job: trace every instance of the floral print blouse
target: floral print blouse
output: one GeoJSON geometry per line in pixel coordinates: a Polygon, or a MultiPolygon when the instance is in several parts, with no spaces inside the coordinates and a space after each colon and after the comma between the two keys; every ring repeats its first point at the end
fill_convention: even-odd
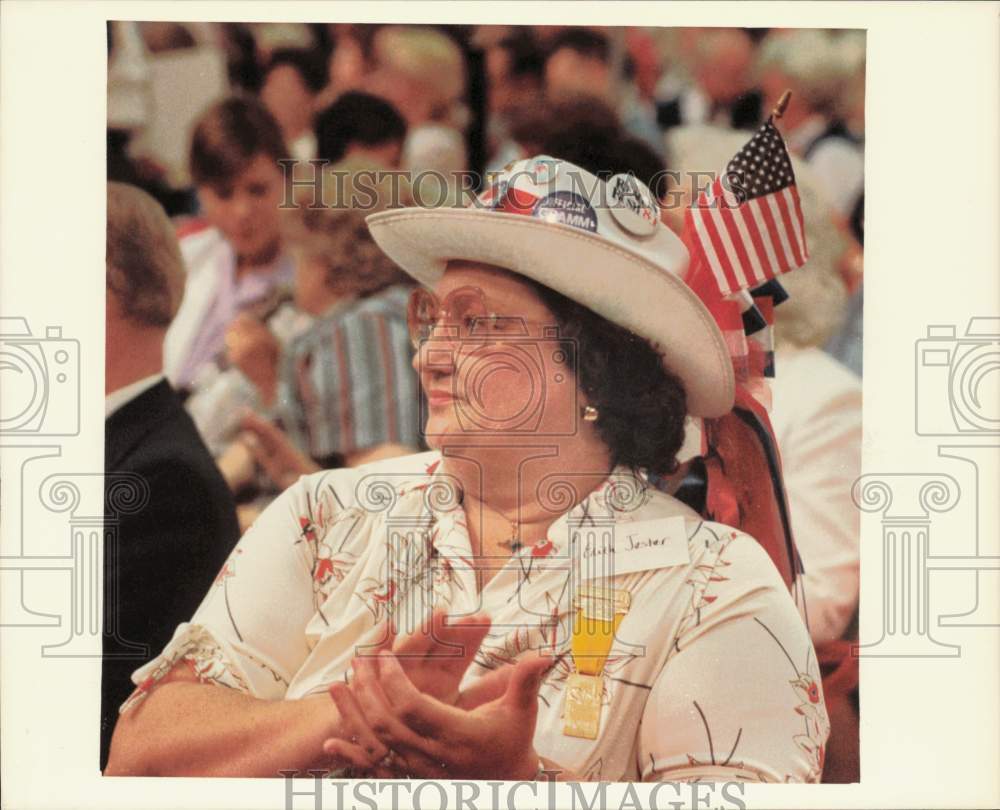
{"type": "Polygon", "coordinates": [[[769,557],[752,537],[730,527],[705,521],[684,505],[621,468],[585,497],[574,497],[572,473],[550,477],[540,489],[544,504],[559,515],[544,540],[493,563],[499,570],[480,591],[464,515],[454,482],[440,469],[440,454],[431,452],[303,477],[272,504],[240,540],[191,621],[180,625],[163,653],[132,674],[137,689],[121,709],[126,711],[178,662],[185,661],[202,680],[265,699],[295,699],[324,692],[330,683],[346,677],[353,657],[384,639],[389,616],[402,634],[416,628],[434,607],[445,606],[453,616],[485,611],[493,623],[466,676],[466,683],[529,654],[551,655],[554,663],[540,689],[535,744],[538,754],[593,781],[820,781],[829,726],[814,649],[794,604],[769,557]],[[603,672],[599,736],[593,740],[563,734],[565,685],[573,666],[571,643],[575,598],[581,584],[594,580],[630,595],[630,606],[618,629],[603,672]],[[615,554],[596,554],[610,544],[615,554]]]}

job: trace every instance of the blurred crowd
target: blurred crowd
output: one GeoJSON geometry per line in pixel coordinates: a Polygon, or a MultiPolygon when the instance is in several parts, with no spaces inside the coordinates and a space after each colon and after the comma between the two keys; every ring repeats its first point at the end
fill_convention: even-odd
{"type": "MultiPolygon", "coordinates": [[[[108,179],[142,188],[163,206],[176,230],[184,269],[184,294],[166,332],[162,365],[238,502],[241,527],[296,476],[325,467],[351,465],[421,450],[419,392],[406,325],[407,279],[375,246],[363,224],[366,213],[402,202],[397,191],[375,185],[364,211],[345,205],[279,207],[287,188],[278,160],[325,161],[350,175],[373,168],[481,177],[519,158],[546,153],[596,172],[633,172],[663,201],[664,223],[677,230],[698,187],[689,178],[720,171],[774,108],[785,89],[793,99],[779,124],[796,167],[811,257],[805,268],[782,279],[792,296],[778,309],[774,424],[781,448],[794,525],[810,584],[810,629],[817,643],[851,637],[858,587],[856,510],[850,504],[850,485],[860,472],[862,247],[864,238],[865,32],[800,29],[683,28],[598,28],[559,26],[412,26],[364,24],[112,22],[108,25],[108,179]]],[[[139,287],[121,286],[120,296],[140,296],[139,287]]]]}

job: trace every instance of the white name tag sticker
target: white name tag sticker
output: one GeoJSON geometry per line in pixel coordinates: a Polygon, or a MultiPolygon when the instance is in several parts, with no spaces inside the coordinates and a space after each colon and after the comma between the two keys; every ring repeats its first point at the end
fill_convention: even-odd
{"type": "Polygon", "coordinates": [[[686,564],[691,562],[684,517],[677,516],[663,519],[617,524],[613,530],[600,528],[593,530],[585,529],[576,533],[581,567],[581,579],[586,580],[686,564]]]}

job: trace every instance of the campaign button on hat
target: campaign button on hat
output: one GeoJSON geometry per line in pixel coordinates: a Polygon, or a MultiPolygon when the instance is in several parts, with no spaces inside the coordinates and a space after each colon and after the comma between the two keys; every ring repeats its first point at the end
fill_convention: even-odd
{"type": "Polygon", "coordinates": [[[655,233],[660,219],[659,207],[647,186],[630,174],[618,174],[609,179],[608,186],[610,191],[609,208],[615,220],[623,229],[637,236],[648,236],[655,233]]]}
{"type": "Polygon", "coordinates": [[[574,192],[566,191],[556,191],[542,198],[536,203],[532,212],[533,217],[549,222],[566,225],[595,233],[599,227],[596,212],[585,197],[574,192]]]}

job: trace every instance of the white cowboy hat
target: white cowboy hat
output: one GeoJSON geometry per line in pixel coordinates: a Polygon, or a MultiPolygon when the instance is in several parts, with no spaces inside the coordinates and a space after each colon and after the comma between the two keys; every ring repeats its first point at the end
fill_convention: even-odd
{"type": "Polygon", "coordinates": [[[666,367],[682,379],[687,395],[688,411],[692,416],[717,417],[730,411],[734,398],[734,376],[730,355],[721,332],[706,307],[683,281],[689,258],[682,241],[660,222],[658,206],[647,187],[630,175],[617,175],[605,181],[570,163],[545,156],[511,163],[468,208],[402,208],[371,214],[366,220],[375,242],[401,268],[422,284],[432,288],[442,276],[448,261],[458,259],[486,263],[519,273],[566,296],[655,344],[666,367]]]}

